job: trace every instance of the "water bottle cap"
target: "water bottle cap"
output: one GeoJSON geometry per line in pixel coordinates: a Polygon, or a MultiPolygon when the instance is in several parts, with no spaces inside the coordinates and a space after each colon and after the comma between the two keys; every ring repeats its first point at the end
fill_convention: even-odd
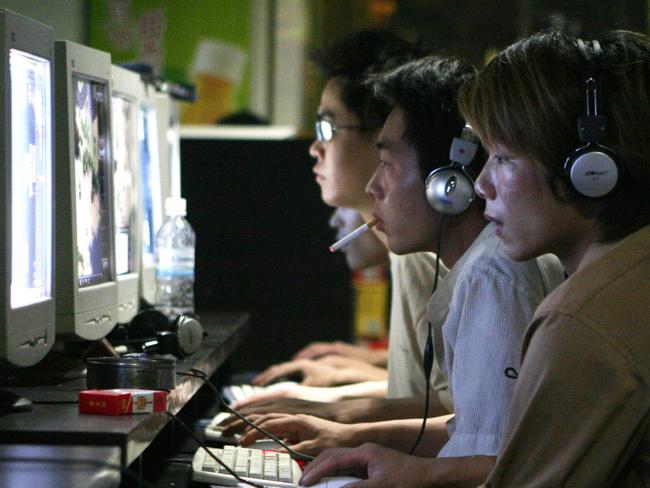
{"type": "Polygon", "coordinates": [[[171,197],[167,197],[165,201],[165,211],[166,215],[171,216],[186,216],[186,200],[183,198],[171,197]]]}

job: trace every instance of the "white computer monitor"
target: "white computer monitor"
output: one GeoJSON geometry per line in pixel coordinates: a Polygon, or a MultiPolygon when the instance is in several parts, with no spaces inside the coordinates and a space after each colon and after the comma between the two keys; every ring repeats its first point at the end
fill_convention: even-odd
{"type": "Polygon", "coordinates": [[[55,110],[57,123],[55,132],[57,209],[56,214],[57,245],[56,315],[57,334],[70,335],[92,340],[104,337],[117,324],[117,284],[115,269],[113,210],[113,181],[111,133],[111,54],[68,41],[55,41],[55,110]]]}
{"type": "Polygon", "coordinates": [[[143,83],[140,101],[138,132],[140,152],[141,198],[141,235],[142,239],[140,285],[141,297],[151,305],[155,304],[156,281],[155,272],[155,236],[162,223],[163,217],[162,185],[161,178],[161,166],[156,95],[156,91],[153,85],[143,83]]]}
{"type": "Polygon", "coordinates": [[[0,9],[0,64],[2,75],[0,90],[0,254],[0,361],[19,366],[31,366],[41,360],[51,348],[55,339],[55,319],[53,252],[54,245],[53,212],[53,135],[52,98],[53,32],[50,27],[4,9],[0,9]]]}
{"type": "Polygon", "coordinates": [[[138,214],[140,210],[140,157],[138,133],[138,117],[140,89],[140,76],[132,71],[113,65],[111,69],[111,86],[112,90],[111,113],[114,198],[115,258],[116,262],[118,319],[118,323],[128,323],[139,310],[140,233],[138,214]]]}

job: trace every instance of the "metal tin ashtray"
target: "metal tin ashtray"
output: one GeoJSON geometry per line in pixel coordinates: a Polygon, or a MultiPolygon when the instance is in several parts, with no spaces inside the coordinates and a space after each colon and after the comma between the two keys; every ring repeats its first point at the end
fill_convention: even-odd
{"type": "Polygon", "coordinates": [[[126,357],[95,357],[87,359],[87,388],[92,389],[136,388],[156,390],[172,390],[175,386],[176,361],[172,359],[162,358],[126,357]]]}

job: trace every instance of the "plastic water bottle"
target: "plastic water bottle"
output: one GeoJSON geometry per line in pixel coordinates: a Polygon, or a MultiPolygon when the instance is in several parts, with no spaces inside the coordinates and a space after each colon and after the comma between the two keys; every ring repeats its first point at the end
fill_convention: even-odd
{"type": "Polygon", "coordinates": [[[165,314],[172,320],[182,314],[192,313],[194,309],[194,294],[195,234],[189,222],[185,219],[186,211],[186,200],[181,198],[167,198],[165,202],[165,218],[156,236],[156,280],[157,284],[156,297],[156,308],[165,314]]]}

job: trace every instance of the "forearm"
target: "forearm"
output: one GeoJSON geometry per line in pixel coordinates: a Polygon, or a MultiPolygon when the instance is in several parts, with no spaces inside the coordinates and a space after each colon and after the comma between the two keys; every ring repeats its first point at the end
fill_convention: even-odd
{"type": "MultiPolygon", "coordinates": [[[[387,382],[387,370],[379,367],[368,364],[365,364],[361,367],[349,367],[341,368],[335,372],[336,379],[335,383],[341,385],[346,385],[358,383],[379,381],[382,382],[387,382]]],[[[385,396],[385,389],[382,387],[376,390],[385,396]]]]}
{"type": "MultiPolygon", "coordinates": [[[[421,429],[422,419],[405,419],[380,422],[374,422],[355,424],[350,424],[347,439],[350,447],[358,446],[367,442],[373,442],[400,451],[409,453],[417,438],[421,429]]],[[[427,425],[422,438],[414,454],[423,457],[432,457],[436,455],[449,438],[446,429],[446,422],[451,416],[446,416],[427,419],[427,425]]]]}
{"type": "Polygon", "coordinates": [[[352,399],[360,397],[384,397],[387,389],[387,381],[367,381],[364,382],[340,386],[331,388],[330,401],[334,402],[348,399],[352,399]]]}
{"type": "MultiPolygon", "coordinates": [[[[352,399],[346,400],[333,406],[335,410],[333,420],[343,423],[368,422],[373,422],[396,419],[405,419],[421,417],[423,414],[425,401],[424,396],[420,397],[398,398],[374,398],[352,399]]],[[[438,399],[437,395],[432,395],[429,406],[428,417],[435,417],[450,414],[438,399]]]]}
{"type": "Polygon", "coordinates": [[[369,351],[368,361],[372,364],[376,366],[383,367],[387,367],[388,357],[388,349],[377,349],[369,351]]]}

